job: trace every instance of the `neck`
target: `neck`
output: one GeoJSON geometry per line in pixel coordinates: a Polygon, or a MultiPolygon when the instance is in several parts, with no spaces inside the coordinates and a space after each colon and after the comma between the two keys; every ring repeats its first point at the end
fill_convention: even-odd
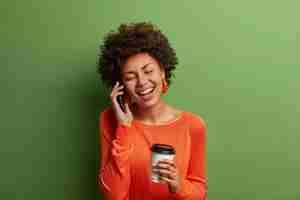
{"type": "Polygon", "coordinates": [[[162,114],[165,113],[168,108],[168,105],[161,99],[157,104],[151,107],[145,108],[141,108],[137,107],[133,112],[134,115],[136,119],[146,122],[151,123],[155,123],[159,122],[160,117],[164,115],[162,114]]]}

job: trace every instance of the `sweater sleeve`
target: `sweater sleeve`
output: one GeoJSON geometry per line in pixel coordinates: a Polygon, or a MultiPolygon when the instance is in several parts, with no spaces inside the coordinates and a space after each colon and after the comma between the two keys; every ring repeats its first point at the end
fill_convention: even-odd
{"type": "Polygon", "coordinates": [[[109,200],[129,200],[130,171],[130,155],[134,148],[131,140],[133,132],[133,128],[116,122],[112,117],[112,113],[106,112],[101,113],[100,120],[100,145],[101,165],[98,176],[98,184],[106,199],[109,200]]]}
{"type": "Polygon", "coordinates": [[[206,126],[203,120],[198,117],[194,117],[191,121],[190,129],[191,143],[190,142],[191,148],[191,154],[189,166],[187,176],[182,179],[180,190],[173,194],[174,199],[179,200],[204,200],[206,196],[207,186],[206,188],[205,169],[205,142],[206,126]]]}

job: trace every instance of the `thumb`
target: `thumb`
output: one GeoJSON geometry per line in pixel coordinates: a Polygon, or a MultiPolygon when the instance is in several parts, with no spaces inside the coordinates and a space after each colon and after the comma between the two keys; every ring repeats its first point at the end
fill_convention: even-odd
{"type": "Polygon", "coordinates": [[[129,105],[126,101],[125,106],[125,112],[129,114],[131,114],[130,107],[129,109],[129,105]]]}

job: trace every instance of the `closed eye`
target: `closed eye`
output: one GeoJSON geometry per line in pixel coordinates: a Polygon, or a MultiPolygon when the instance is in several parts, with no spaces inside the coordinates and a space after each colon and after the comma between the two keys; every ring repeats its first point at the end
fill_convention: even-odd
{"type": "Polygon", "coordinates": [[[145,71],[145,74],[149,74],[153,72],[153,70],[149,70],[145,71]]]}

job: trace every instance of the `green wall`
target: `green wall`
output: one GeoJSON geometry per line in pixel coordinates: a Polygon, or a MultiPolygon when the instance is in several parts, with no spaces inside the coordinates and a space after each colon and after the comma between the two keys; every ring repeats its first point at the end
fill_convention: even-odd
{"type": "Polygon", "coordinates": [[[87,1],[57,0],[48,1],[34,0],[22,1],[5,0],[1,2],[0,19],[1,23],[0,36],[1,59],[0,68],[0,82],[1,99],[0,110],[1,129],[0,142],[0,200],[39,199],[73,200],[102,199],[97,191],[96,180],[99,156],[98,135],[98,113],[109,105],[107,94],[96,73],[96,63],[99,44],[105,33],[116,28],[122,22],[150,21],[159,26],[168,37],[177,51],[180,62],[174,83],[166,99],[170,104],[202,115],[208,123],[207,152],[207,171],[209,191],[208,199],[249,200],[291,200],[300,198],[299,182],[300,176],[299,141],[300,125],[299,121],[300,107],[300,49],[299,2],[290,0],[282,1],[261,0],[243,1],[234,0],[184,1],[140,1],[91,0],[87,1]]]}

